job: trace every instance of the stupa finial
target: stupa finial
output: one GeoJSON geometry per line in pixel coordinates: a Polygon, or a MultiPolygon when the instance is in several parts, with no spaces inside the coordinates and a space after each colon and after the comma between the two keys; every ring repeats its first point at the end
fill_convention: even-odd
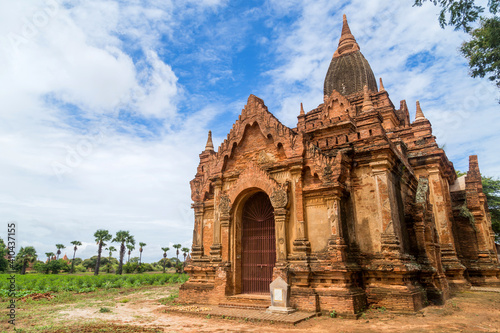
{"type": "Polygon", "coordinates": [[[374,109],[374,106],[372,102],[368,87],[366,84],[364,87],[364,100],[362,106],[362,112],[370,111],[374,109]]]}
{"type": "Polygon", "coordinates": [[[341,36],[339,42],[338,47],[334,54],[334,57],[339,57],[342,55],[361,50],[355,38],[351,32],[350,28],[348,24],[346,15],[344,13],[343,18],[343,24],[341,36]]]}
{"type": "Polygon", "coordinates": [[[385,88],[383,84],[382,78],[380,78],[380,83],[379,87],[380,85],[379,89],[381,90],[379,90],[380,92],[385,91],[385,88]]]}
{"type": "Polygon", "coordinates": [[[417,106],[416,117],[415,121],[424,120],[426,120],[425,116],[421,108],[420,103],[418,100],[416,103],[417,106]]]}
{"type": "Polygon", "coordinates": [[[212,133],[210,130],[208,133],[208,137],[205,149],[205,151],[214,151],[214,148],[212,140],[212,133]]]}

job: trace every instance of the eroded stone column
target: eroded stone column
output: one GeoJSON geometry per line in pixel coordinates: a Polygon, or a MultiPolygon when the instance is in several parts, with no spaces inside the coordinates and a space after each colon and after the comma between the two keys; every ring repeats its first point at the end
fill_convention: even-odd
{"type": "Polygon", "coordinates": [[[279,209],[275,209],[275,217],[276,239],[276,253],[278,262],[283,262],[287,260],[286,227],[286,220],[287,210],[281,208],[279,209]]]}
{"type": "MultiPolygon", "coordinates": [[[[373,174],[375,181],[375,187],[377,202],[376,204],[379,210],[379,214],[381,221],[381,250],[387,254],[399,255],[401,252],[401,246],[396,227],[400,230],[400,222],[398,218],[397,210],[398,208],[394,197],[391,197],[391,191],[395,192],[389,179],[390,175],[389,166],[386,162],[373,167],[373,174]]],[[[393,196],[398,194],[393,193],[393,196]]]]}
{"type": "Polygon", "coordinates": [[[204,254],[203,243],[203,226],[204,204],[201,202],[197,202],[192,205],[195,215],[195,223],[193,235],[193,245],[191,255],[192,259],[195,261],[202,258],[204,254]]]}
{"type": "Polygon", "coordinates": [[[302,167],[294,167],[291,171],[295,201],[295,205],[296,229],[296,237],[293,243],[294,251],[300,256],[304,256],[310,252],[310,244],[307,238],[305,231],[306,228],[304,214],[303,192],[302,171],[302,167]]]}
{"type": "Polygon", "coordinates": [[[231,203],[229,197],[225,194],[221,194],[219,203],[218,208],[220,215],[219,214],[220,226],[220,237],[221,241],[220,242],[221,247],[220,251],[221,255],[221,260],[224,262],[229,262],[229,255],[230,239],[229,241],[230,235],[229,236],[231,219],[230,213],[231,209],[231,203]]]}
{"type": "Polygon", "coordinates": [[[222,259],[221,228],[221,224],[220,220],[221,214],[221,208],[224,209],[228,199],[226,194],[222,192],[222,181],[219,179],[214,182],[214,195],[215,197],[214,214],[213,239],[213,243],[210,249],[211,260],[214,262],[220,262],[222,259]]]}
{"type": "Polygon", "coordinates": [[[288,210],[286,209],[288,202],[288,192],[287,194],[288,182],[275,189],[270,196],[270,200],[272,205],[274,209],[275,223],[276,253],[277,262],[285,262],[287,259],[287,241],[286,225],[288,210]]]}
{"type": "Polygon", "coordinates": [[[339,193],[335,193],[326,199],[328,221],[330,226],[331,233],[330,238],[328,245],[329,250],[332,261],[342,262],[346,260],[346,253],[347,247],[342,233],[341,218],[341,198],[339,193]]]}
{"type": "Polygon", "coordinates": [[[477,230],[477,239],[479,254],[479,259],[483,260],[488,258],[494,244],[490,242],[491,238],[489,234],[489,229],[487,217],[484,210],[484,202],[485,200],[482,185],[481,176],[478,163],[478,159],[476,155],[469,156],[469,168],[466,179],[466,202],[467,206],[474,218],[474,223],[477,230]],[[484,200],[480,200],[482,196],[484,200]]]}
{"type": "Polygon", "coordinates": [[[430,201],[433,206],[434,215],[439,238],[439,242],[441,246],[441,251],[442,261],[445,271],[448,271],[448,275],[452,275],[456,277],[462,276],[465,268],[460,262],[458,258],[452,231],[452,209],[449,194],[449,188],[443,183],[447,181],[442,178],[439,168],[436,167],[429,170],[430,201]]]}
{"type": "Polygon", "coordinates": [[[417,193],[416,194],[414,210],[414,227],[419,253],[418,258],[418,262],[421,266],[421,270],[419,280],[425,289],[427,293],[428,300],[440,304],[447,299],[449,292],[449,287],[441,260],[441,252],[435,220],[429,198],[429,179],[421,176],[418,181],[417,193]]]}

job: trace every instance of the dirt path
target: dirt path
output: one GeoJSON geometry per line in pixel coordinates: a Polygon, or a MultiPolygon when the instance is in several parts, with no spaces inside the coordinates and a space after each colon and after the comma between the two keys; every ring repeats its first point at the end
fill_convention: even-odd
{"type": "MultiPolygon", "coordinates": [[[[198,314],[181,314],[168,311],[168,307],[158,301],[176,290],[172,287],[164,286],[121,294],[106,298],[88,296],[85,300],[70,304],[50,305],[51,300],[37,306],[37,311],[43,311],[44,306],[51,307],[53,311],[52,330],[49,326],[44,330],[36,329],[36,331],[55,332],[71,332],[76,330],[83,332],[227,332],[268,332],[272,333],[293,332],[323,333],[322,332],[489,332],[500,332],[500,293],[488,292],[464,292],[447,301],[444,306],[430,306],[415,315],[396,315],[382,309],[367,310],[358,320],[335,318],[324,316],[310,319],[295,326],[262,322],[248,322],[242,319],[207,318],[198,314]],[[128,330],[121,331],[123,326],[128,330]],[[86,322],[88,326],[82,327],[86,322]]],[[[24,332],[34,331],[33,323],[25,328],[24,332]]]]}

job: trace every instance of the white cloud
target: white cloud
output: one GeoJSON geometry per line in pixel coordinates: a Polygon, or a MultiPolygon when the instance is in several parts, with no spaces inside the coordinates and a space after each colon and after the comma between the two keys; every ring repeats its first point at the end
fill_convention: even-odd
{"type": "Polygon", "coordinates": [[[145,59],[146,64],[144,67],[147,69],[140,73],[141,80],[146,82],[139,90],[136,96],[137,99],[136,104],[138,109],[143,115],[161,118],[168,116],[172,119],[175,115],[177,110],[175,100],[178,94],[179,89],[177,85],[177,78],[171,67],[159,59],[155,51],[147,51],[145,59]]]}
{"type": "MultiPolygon", "coordinates": [[[[113,233],[120,229],[130,230],[138,241],[145,241],[153,247],[173,243],[189,244],[192,233],[189,180],[194,176],[198,155],[203,148],[207,130],[204,122],[191,120],[202,114],[205,121],[220,111],[209,108],[193,113],[189,119],[178,113],[177,102],[183,91],[172,68],[159,57],[156,49],[163,34],[178,23],[167,21],[175,8],[166,2],[152,2],[143,8],[140,2],[125,5],[116,1],[91,1],[73,2],[68,6],[55,7],[47,22],[36,27],[32,35],[23,34],[34,14],[47,12],[47,1],[31,1],[23,3],[0,4],[0,60],[3,64],[0,70],[0,141],[2,148],[0,159],[0,181],[6,190],[0,196],[0,217],[19,222],[20,246],[34,245],[42,257],[44,252],[53,251],[53,244],[79,240],[89,242],[97,229],[104,228],[113,233]],[[122,119],[119,110],[127,110],[134,116],[156,123],[159,131],[155,140],[143,138],[149,129],[137,120],[122,119]],[[120,40],[124,37],[143,41],[132,51],[120,40]],[[146,55],[135,61],[136,51],[146,55]],[[171,123],[179,122],[175,131],[171,131],[171,123]],[[11,44],[13,35],[20,44],[11,44]]],[[[82,256],[92,256],[98,249],[91,242],[84,245],[77,253],[82,256]]],[[[212,11],[220,2],[209,1],[204,4],[191,5],[201,14],[204,5],[212,11]]],[[[158,260],[162,253],[144,255],[147,259],[158,260]]]]}

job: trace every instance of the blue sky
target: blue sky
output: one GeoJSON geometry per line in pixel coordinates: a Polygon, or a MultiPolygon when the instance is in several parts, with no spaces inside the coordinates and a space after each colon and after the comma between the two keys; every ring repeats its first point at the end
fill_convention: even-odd
{"type": "Polygon", "coordinates": [[[305,0],[227,1],[220,0],[148,1],[102,1],[26,0],[0,2],[0,185],[0,215],[5,227],[0,236],[5,239],[7,221],[17,221],[20,246],[33,245],[42,257],[59,243],[66,244],[70,256],[69,241],[80,239],[84,244],[77,254],[85,258],[97,253],[92,235],[97,229],[130,230],[137,240],[147,243],[144,254],[146,261],[160,260],[162,247],[178,243],[190,248],[193,223],[189,184],[195,173],[199,154],[204,147],[208,129],[213,130],[216,147],[226,136],[250,94],[258,95],[284,124],[295,128],[301,102],[310,111],[322,102],[323,81],[340,36],[343,13],[347,14],[351,29],[377,78],[381,76],[395,106],[405,98],[414,117],[416,99],[420,100],[424,113],[432,122],[435,134],[457,169],[466,170],[468,154],[478,154],[482,173],[496,177],[500,176],[498,91],[489,81],[469,78],[466,61],[458,54],[458,48],[467,36],[450,28],[442,30],[437,23],[438,9],[429,4],[413,9],[411,1],[309,1],[305,0]]]}

